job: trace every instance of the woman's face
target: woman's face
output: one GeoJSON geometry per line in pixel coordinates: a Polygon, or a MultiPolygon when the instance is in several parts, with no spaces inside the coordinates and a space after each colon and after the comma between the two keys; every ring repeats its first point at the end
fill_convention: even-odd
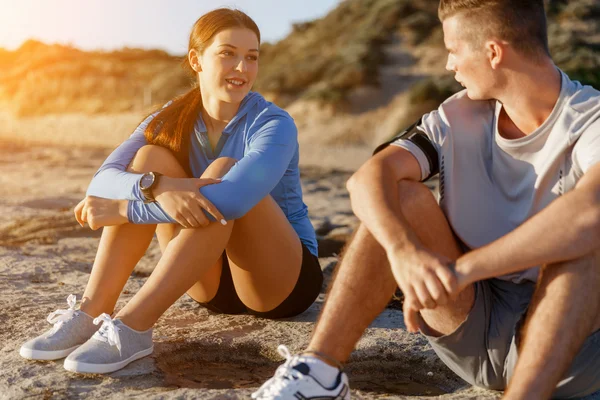
{"type": "Polygon", "coordinates": [[[253,31],[246,28],[230,28],[221,31],[215,35],[210,43],[201,54],[192,49],[189,54],[190,63],[197,72],[201,90],[204,95],[227,103],[239,103],[247,95],[255,81],[258,71],[259,44],[257,36],[253,31]]]}

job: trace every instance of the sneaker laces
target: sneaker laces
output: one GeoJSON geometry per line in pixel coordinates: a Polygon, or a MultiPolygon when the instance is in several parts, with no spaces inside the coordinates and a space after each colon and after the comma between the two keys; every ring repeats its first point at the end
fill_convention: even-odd
{"type": "Polygon", "coordinates": [[[69,306],[68,310],[60,309],[53,312],[48,315],[47,320],[50,324],[53,324],[53,329],[48,333],[47,337],[57,332],[64,323],[80,313],[75,309],[76,301],[76,295],[70,294],[67,299],[67,302],[69,306]]]}
{"type": "Polygon", "coordinates": [[[102,341],[107,343],[112,346],[116,346],[121,355],[121,345],[119,333],[118,333],[121,329],[116,326],[113,319],[106,313],[102,313],[100,316],[96,317],[93,321],[94,325],[103,324],[100,328],[93,336],[94,339],[102,341]]]}
{"type": "Polygon", "coordinates": [[[295,386],[290,384],[304,377],[305,375],[293,368],[298,357],[299,356],[292,356],[288,348],[284,345],[279,345],[277,349],[280,355],[286,358],[286,362],[277,368],[274,376],[263,384],[258,390],[250,396],[254,399],[275,399],[276,396],[288,391],[295,386]]]}

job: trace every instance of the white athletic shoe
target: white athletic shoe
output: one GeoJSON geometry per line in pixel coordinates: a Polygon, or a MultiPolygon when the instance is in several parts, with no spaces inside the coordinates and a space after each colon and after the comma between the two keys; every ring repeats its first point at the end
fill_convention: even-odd
{"type": "Polygon", "coordinates": [[[350,390],[347,375],[341,371],[338,374],[336,381],[332,387],[324,387],[311,373],[309,365],[299,361],[300,355],[292,356],[286,346],[280,345],[277,351],[286,358],[286,362],[282,365],[278,367],[274,376],[263,384],[256,392],[252,394],[252,398],[258,400],[350,400],[350,390]]]}

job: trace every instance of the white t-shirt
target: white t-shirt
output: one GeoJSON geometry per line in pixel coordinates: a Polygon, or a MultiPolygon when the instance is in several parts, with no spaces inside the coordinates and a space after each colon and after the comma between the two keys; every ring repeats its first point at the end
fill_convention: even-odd
{"type": "MultiPolygon", "coordinates": [[[[600,161],[600,92],[591,87],[572,81],[561,70],[562,78],[560,96],[550,116],[537,130],[525,137],[511,140],[501,137],[498,131],[498,118],[502,105],[497,101],[474,101],[469,99],[465,90],[447,99],[437,110],[425,115],[416,129],[421,142],[400,137],[391,143],[410,151],[419,161],[423,180],[435,173],[436,163],[432,161],[437,154],[440,176],[440,205],[458,238],[470,249],[479,248],[509,233],[567,191],[572,190],[578,181],[591,166],[600,161]],[[429,145],[423,146],[423,141],[429,141],[429,145]]],[[[536,281],[538,272],[536,268],[500,277],[517,283],[525,280],[536,281]]]]}

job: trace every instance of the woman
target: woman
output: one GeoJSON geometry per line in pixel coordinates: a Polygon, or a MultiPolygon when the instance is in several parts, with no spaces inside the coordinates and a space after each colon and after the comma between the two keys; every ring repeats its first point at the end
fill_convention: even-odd
{"type": "Polygon", "coordinates": [[[297,131],[291,116],[250,90],[258,72],[260,34],[255,22],[239,10],[217,9],[203,16],[195,23],[190,38],[186,65],[197,78],[197,85],[185,95],[175,99],[143,121],[133,134],[109,156],[91,182],[87,197],[74,209],[79,224],[87,222],[93,230],[105,226],[98,251],[80,308],[75,310],[75,296],[68,296],[69,310],[57,310],[47,318],[54,326],[50,331],[24,344],[19,353],[29,359],[58,359],[66,356],[65,369],[76,372],[103,373],[112,372],[152,352],[152,327],[161,315],[185,292],[205,307],[216,312],[231,314],[246,312],[266,318],[282,318],[299,314],[310,306],[320,291],[322,276],[317,257],[316,238],[302,199],[298,166],[297,131]],[[133,269],[148,247],[155,232],[162,252],[160,261],[140,291],[111,319],[117,299],[133,269]]]}

